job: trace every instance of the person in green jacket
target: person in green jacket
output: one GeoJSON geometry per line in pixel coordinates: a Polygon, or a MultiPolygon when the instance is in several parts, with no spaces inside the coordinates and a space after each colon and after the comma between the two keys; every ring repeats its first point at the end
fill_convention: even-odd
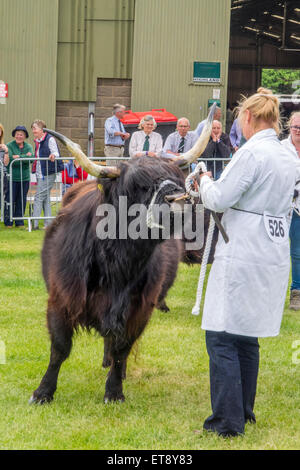
{"type": "Polygon", "coordinates": [[[30,183],[30,161],[22,161],[23,158],[33,158],[34,154],[32,146],[25,141],[29,136],[27,129],[23,126],[18,126],[12,131],[12,135],[15,139],[7,144],[9,155],[8,174],[12,176],[12,194],[10,194],[10,184],[7,190],[6,197],[6,203],[7,203],[4,216],[4,225],[8,227],[13,227],[13,222],[10,218],[9,204],[13,204],[13,217],[16,218],[15,223],[16,228],[24,226],[24,222],[23,217],[25,212],[28,192],[30,183]],[[12,171],[10,171],[10,166],[12,166],[12,171]]]}

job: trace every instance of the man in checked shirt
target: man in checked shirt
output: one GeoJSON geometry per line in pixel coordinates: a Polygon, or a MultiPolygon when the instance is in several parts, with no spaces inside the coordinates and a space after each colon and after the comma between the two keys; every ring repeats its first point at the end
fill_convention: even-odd
{"type": "Polygon", "coordinates": [[[172,155],[178,156],[182,153],[186,152],[191,149],[197,140],[197,136],[194,132],[190,131],[190,123],[188,119],[183,117],[177,121],[177,126],[176,131],[168,136],[164,145],[163,152],[163,156],[172,158],[172,155]]]}

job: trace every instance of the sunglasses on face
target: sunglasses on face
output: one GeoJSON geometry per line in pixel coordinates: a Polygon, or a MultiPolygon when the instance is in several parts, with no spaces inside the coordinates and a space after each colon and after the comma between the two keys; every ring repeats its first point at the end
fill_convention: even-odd
{"type": "Polygon", "coordinates": [[[291,126],[291,129],[295,130],[300,131],[300,126],[291,126]]]}

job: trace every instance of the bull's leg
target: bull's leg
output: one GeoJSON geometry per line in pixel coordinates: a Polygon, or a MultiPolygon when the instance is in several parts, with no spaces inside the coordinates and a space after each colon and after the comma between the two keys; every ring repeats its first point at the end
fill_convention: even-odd
{"type": "Polygon", "coordinates": [[[56,390],[59,371],[62,364],[69,356],[72,346],[72,337],[73,331],[71,327],[66,324],[63,316],[55,313],[48,311],[48,325],[51,341],[51,352],[49,366],[38,388],[34,391],[29,403],[36,403],[43,404],[52,401],[55,390],[56,390]]]}
{"type": "Polygon", "coordinates": [[[102,366],[104,368],[110,367],[111,365],[111,356],[110,352],[111,340],[109,337],[104,337],[104,353],[103,357],[102,366]]]}
{"type": "Polygon", "coordinates": [[[105,389],[104,402],[106,403],[112,401],[124,401],[125,399],[122,387],[122,381],[126,376],[126,366],[128,357],[132,347],[144,330],[153,309],[152,303],[148,310],[145,310],[139,319],[139,324],[136,324],[136,318],[129,318],[127,325],[127,342],[121,347],[117,345],[116,341],[112,337],[111,348],[112,365],[107,377],[105,389]]]}
{"type": "Polygon", "coordinates": [[[111,368],[108,374],[106,382],[104,400],[105,403],[112,401],[124,401],[125,399],[123,392],[122,384],[122,380],[126,377],[126,366],[127,358],[130,352],[133,342],[121,348],[117,348],[113,339],[112,341],[111,349],[112,361],[111,368]]]}
{"type": "MultiPolygon", "coordinates": [[[[102,363],[102,367],[105,368],[111,367],[112,363],[111,350],[111,339],[107,337],[105,337],[104,340],[104,354],[102,363]]],[[[126,379],[126,365],[127,362],[126,359],[123,363],[122,376],[122,380],[126,379]]]]}

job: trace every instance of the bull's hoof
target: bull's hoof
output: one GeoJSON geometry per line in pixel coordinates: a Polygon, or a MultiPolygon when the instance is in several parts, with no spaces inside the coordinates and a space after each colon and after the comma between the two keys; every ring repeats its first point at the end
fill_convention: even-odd
{"type": "Polygon", "coordinates": [[[125,397],[123,393],[106,392],[104,398],[104,403],[106,404],[112,402],[123,402],[125,401],[125,397]]]}
{"type": "Polygon", "coordinates": [[[42,405],[48,403],[50,403],[53,399],[53,395],[48,394],[44,393],[38,393],[34,392],[29,401],[29,404],[38,404],[42,405]]]}

